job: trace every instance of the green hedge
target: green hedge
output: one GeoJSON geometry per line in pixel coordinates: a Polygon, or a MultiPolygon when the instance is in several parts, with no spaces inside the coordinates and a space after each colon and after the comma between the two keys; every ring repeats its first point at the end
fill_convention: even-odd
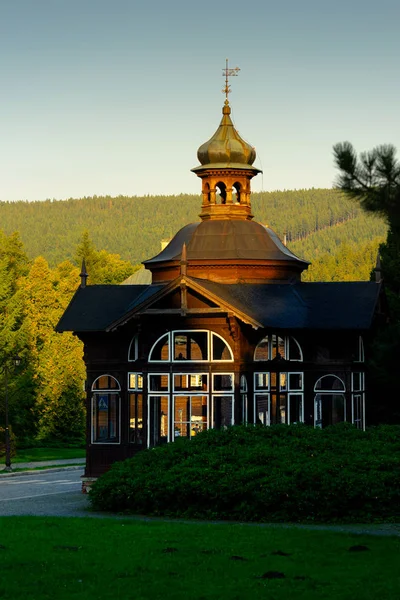
{"type": "Polygon", "coordinates": [[[143,451],[131,459],[117,463],[94,484],[90,497],[92,507],[97,510],[130,512],[149,515],[265,522],[365,522],[400,519],[400,426],[380,426],[363,432],[346,423],[321,430],[301,425],[279,425],[266,428],[261,426],[240,426],[203,432],[190,440],[180,439],[165,446],[143,451]]]}

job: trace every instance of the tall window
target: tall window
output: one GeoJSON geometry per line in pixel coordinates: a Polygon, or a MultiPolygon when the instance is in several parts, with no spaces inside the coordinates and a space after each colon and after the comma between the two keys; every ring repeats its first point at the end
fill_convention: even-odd
{"type": "Polygon", "coordinates": [[[129,443],[140,445],[145,444],[144,433],[143,410],[143,375],[140,373],[128,373],[129,408],[129,443]]]}
{"type": "Polygon", "coordinates": [[[344,381],[336,375],[330,374],[317,379],[314,389],[316,393],[314,401],[314,421],[315,427],[324,427],[338,423],[346,420],[346,410],[345,387],[344,381]]]}
{"type": "Polygon", "coordinates": [[[111,375],[102,375],[96,379],[92,386],[92,443],[107,444],[116,444],[120,443],[120,386],[117,380],[111,375]]]}
{"type": "Polygon", "coordinates": [[[304,421],[304,386],[303,379],[304,377],[302,372],[275,372],[256,372],[254,375],[254,422],[259,424],[268,425],[278,423],[296,423],[304,421]]]}
{"type": "Polygon", "coordinates": [[[359,429],[365,429],[365,372],[353,372],[351,376],[352,378],[351,393],[352,391],[352,423],[359,429]]]}

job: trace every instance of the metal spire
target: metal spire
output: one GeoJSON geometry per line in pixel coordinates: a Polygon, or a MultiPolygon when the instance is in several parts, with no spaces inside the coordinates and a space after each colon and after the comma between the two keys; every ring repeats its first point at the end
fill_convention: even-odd
{"type": "Polygon", "coordinates": [[[226,97],[225,104],[229,104],[228,96],[231,91],[229,81],[228,83],[228,78],[234,76],[238,76],[238,72],[240,71],[240,67],[232,68],[228,68],[228,57],[226,60],[226,65],[225,69],[222,69],[223,73],[223,75],[225,78],[225,86],[222,90],[226,97]]]}
{"type": "Polygon", "coordinates": [[[86,283],[88,276],[86,269],[85,259],[83,258],[82,262],[81,273],[80,272],[81,283],[80,287],[83,288],[87,287],[86,286],[86,283]]]}

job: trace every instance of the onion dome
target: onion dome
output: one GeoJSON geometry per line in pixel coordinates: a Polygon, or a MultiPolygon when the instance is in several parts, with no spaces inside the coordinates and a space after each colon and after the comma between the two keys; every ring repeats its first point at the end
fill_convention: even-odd
{"type": "Polygon", "coordinates": [[[201,166],[191,170],[193,171],[202,170],[205,168],[233,168],[250,169],[259,172],[259,170],[251,166],[255,160],[256,154],[254,147],[243,140],[235,128],[230,116],[231,110],[227,99],[222,111],[223,115],[221,122],[217,130],[212,137],[199,148],[197,154],[201,166]]]}

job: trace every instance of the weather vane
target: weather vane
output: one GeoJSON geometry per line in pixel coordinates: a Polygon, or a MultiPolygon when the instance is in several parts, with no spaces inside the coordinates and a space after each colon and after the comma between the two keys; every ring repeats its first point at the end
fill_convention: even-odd
{"type": "Polygon", "coordinates": [[[228,103],[228,94],[231,92],[230,85],[228,82],[228,78],[233,76],[237,76],[239,71],[240,71],[240,68],[236,67],[237,68],[228,68],[228,59],[226,59],[226,65],[225,69],[221,69],[223,70],[223,76],[225,76],[225,86],[222,90],[222,91],[226,96],[226,101],[224,102],[228,103]]]}

